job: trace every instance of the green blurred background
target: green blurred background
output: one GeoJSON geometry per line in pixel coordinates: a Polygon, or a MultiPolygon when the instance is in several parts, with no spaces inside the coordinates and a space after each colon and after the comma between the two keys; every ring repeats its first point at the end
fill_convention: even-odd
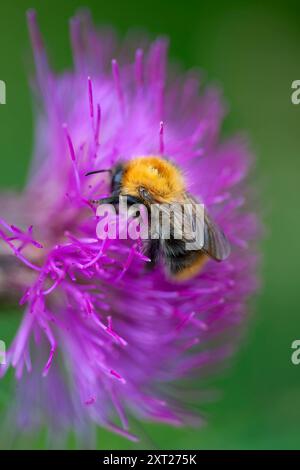
{"type": "MultiPolygon", "coordinates": [[[[59,71],[71,65],[68,31],[68,20],[81,5],[89,7],[97,25],[112,25],[123,35],[130,28],[144,29],[152,35],[167,34],[171,39],[170,57],[181,62],[184,68],[199,67],[206,71],[206,79],[220,83],[230,106],[230,113],[225,122],[224,133],[245,129],[248,133],[257,156],[257,179],[261,188],[261,206],[267,232],[263,245],[264,261],[262,269],[263,286],[247,338],[231,369],[212,382],[222,391],[222,399],[204,407],[209,423],[199,430],[177,429],[151,424],[142,424],[142,444],[136,445],[102,430],[98,432],[97,447],[108,449],[147,447],[165,448],[236,449],[257,449],[300,448],[300,368],[291,363],[291,342],[300,338],[300,299],[298,242],[300,225],[298,199],[300,183],[300,105],[296,106],[291,104],[291,82],[300,78],[300,3],[288,1],[279,3],[264,1],[174,1],[142,0],[126,1],[77,0],[69,1],[45,0],[28,2],[2,0],[0,7],[0,78],[7,83],[7,104],[0,107],[0,187],[20,189],[24,183],[32,148],[33,132],[31,100],[28,82],[30,51],[25,18],[25,10],[32,6],[38,11],[39,21],[54,66],[59,71]]],[[[18,324],[19,316],[16,312],[7,311],[0,314],[0,338],[9,343],[18,324]]],[[[33,439],[22,438],[13,443],[13,447],[46,448],[47,442],[43,433],[33,439]]],[[[9,379],[0,382],[0,410],[4,408],[10,398],[9,379]]],[[[0,448],[7,445],[3,434],[0,438],[0,448]]],[[[75,442],[71,439],[68,447],[73,447],[75,442]]]]}

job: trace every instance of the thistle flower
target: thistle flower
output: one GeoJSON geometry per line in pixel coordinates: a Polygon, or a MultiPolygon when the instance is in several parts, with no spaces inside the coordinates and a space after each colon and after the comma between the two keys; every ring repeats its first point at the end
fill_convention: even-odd
{"type": "Polygon", "coordinates": [[[0,369],[2,376],[10,366],[15,368],[19,393],[19,424],[24,425],[39,425],[44,417],[53,429],[81,428],[83,423],[93,422],[133,439],[126,416],[134,414],[144,419],[179,425],[194,422],[194,415],[184,406],[178,381],[185,380],[185,390],[191,389],[194,377],[199,377],[231,354],[236,343],[236,334],[247,317],[247,301],[257,287],[256,274],[257,256],[253,247],[257,236],[257,218],[248,206],[249,189],[246,181],[252,159],[242,138],[222,140],[219,133],[225,111],[218,90],[210,88],[198,93],[199,82],[196,73],[182,75],[172,69],[167,77],[166,65],[167,40],[160,39],[131,55],[132,44],[129,40],[122,50],[112,34],[95,30],[88,15],[79,15],[70,22],[74,69],[58,76],[50,69],[35,17],[31,10],[28,19],[37,73],[34,88],[38,104],[34,156],[28,183],[21,195],[1,196],[0,244],[1,258],[7,262],[5,289],[20,295],[20,304],[25,311],[20,326],[7,355],[7,364],[0,369]],[[96,235],[97,216],[89,200],[109,194],[109,178],[105,173],[86,179],[86,172],[100,168],[110,168],[121,158],[125,161],[137,155],[168,155],[184,172],[191,192],[202,200],[230,240],[232,252],[228,260],[220,264],[211,260],[196,278],[181,284],[169,282],[161,268],[145,272],[146,259],[138,242],[120,240],[99,240],[96,235]]]}

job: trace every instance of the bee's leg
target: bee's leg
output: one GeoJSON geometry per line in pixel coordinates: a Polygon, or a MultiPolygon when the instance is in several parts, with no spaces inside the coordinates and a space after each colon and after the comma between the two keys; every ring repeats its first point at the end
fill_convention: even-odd
{"type": "MultiPolygon", "coordinates": [[[[129,207],[136,204],[142,204],[142,202],[140,199],[130,195],[123,195],[118,193],[116,194],[112,194],[112,196],[96,200],[90,200],[90,203],[98,205],[108,204],[112,204],[113,205],[115,209],[117,214],[119,214],[119,206],[122,198],[127,205],[129,207]]],[[[136,212],[136,217],[139,217],[140,215],[139,211],[136,212]]]]}
{"type": "Polygon", "coordinates": [[[111,204],[115,205],[119,203],[119,196],[111,196],[109,197],[96,200],[91,200],[89,201],[93,204],[101,205],[106,204],[111,204]]]}
{"type": "Polygon", "coordinates": [[[120,196],[126,198],[126,201],[129,207],[130,206],[136,204],[143,204],[143,201],[140,199],[136,197],[128,195],[122,195],[124,196],[120,196]]]}

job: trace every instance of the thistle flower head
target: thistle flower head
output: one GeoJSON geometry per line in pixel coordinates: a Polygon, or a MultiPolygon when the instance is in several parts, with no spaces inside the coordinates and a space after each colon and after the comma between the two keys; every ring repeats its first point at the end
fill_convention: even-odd
{"type": "Polygon", "coordinates": [[[29,11],[28,20],[36,66],[36,80],[34,88],[38,103],[33,162],[27,185],[20,196],[1,197],[0,246],[9,259],[17,258],[12,276],[6,280],[20,293],[20,304],[24,310],[23,319],[8,353],[7,362],[0,370],[3,375],[9,367],[14,367],[20,386],[20,419],[22,425],[39,424],[43,413],[55,428],[80,427],[80,423],[91,421],[134,439],[130,432],[127,415],[135,414],[142,418],[178,425],[195,420],[183,404],[177,384],[179,380],[198,377],[231,354],[235,341],[235,334],[247,317],[247,302],[257,285],[255,270],[258,258],[252,248],[257,236],[257,219],[247,205],[248,189],[246,180],[251,159],[244,141],[240,137],[222,141],[220,133],[224,110],[218,90],[211,88],[199,92],[199,83],[195,72],[183,75],[174,72],[167,75],[167,40],[161,39],[134,52],[131,41],[120,47],[111,34],[98,32],[86,14],[73,18],[70,25],[74,70],[57,75],[50,69],[34,13],[29,11]],[[168,279],[160,266],[150,273],[145,270],[146,258],[138,241],[98,239],[96,235],[97,216],[90,200],[108,196],[110,189],[109,174],[103,173],[86,178],[85,174],[91,170],[111,168],[121,159],[125,161],[141,155],[164,155],[170,157],[185,175],[189,190],[207,206],[230,240],[232,251],[229,259],[221,263],[210,261],[196,278],[176,285],[168,279]]]}

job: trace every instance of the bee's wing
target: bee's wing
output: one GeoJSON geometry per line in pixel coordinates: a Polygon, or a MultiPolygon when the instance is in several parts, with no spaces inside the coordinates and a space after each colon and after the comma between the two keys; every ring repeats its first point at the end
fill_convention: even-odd
{"type": "MultiPolygon", "coordinates": [[[[227,238],[219,226],[213,220],[210,216],[206,209],[204,209],[203,224],[199,224],[195,228],[192,220],[192,225],[193,231],[198,230],[203,230],[201,240],[203,237],[203,244],[202,251],[203,251],[212,258],[218,261],[224,260],[229,256],[230,252],[230,246],[229,242],[227,238]]],[[[188,193],[186,193],[184,203],[189,203],[195,206],[193,212],[196,218],[196,205],[200,203],[191,195],[188,193]]]]}
{"type": "Polygon", "coordinates": [[[219,261],[225,260],[230,254],[230,245],[228,239],[218,225],[213,221],[205,209],[204,216],[204,244],[202,249],[211,257],[216,260],[219,261]]]}

